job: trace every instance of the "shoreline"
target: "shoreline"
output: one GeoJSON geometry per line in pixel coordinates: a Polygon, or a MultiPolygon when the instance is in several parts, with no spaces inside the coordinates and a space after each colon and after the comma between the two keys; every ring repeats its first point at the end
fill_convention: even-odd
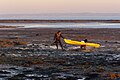
{"type": "Polygon", "coordinates": [[[19,19],[15,19],[11,20],[13,19],[6,20],[2,19],[4,20],[0,20],[0,23],[85,23],[94,22],[107,23],[120,23],[120,20],[35,20],[27,19],[23,19],[17,20],[19,19]]]}

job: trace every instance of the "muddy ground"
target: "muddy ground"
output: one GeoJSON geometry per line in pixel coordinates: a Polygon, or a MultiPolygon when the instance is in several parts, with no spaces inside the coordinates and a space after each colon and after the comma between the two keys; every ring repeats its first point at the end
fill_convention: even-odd
{"type": "Polygon", "coordinates": [[[21,28],[16,29],[6,29],[0,30],[0,41],[6,40],[9,41],[4,44],[9,44],[9,46],[1,46],[0,44],[0,79],[23,80],[43,80],[41,79],[48,80],[116,80],[114,79],[119,80],[120,78],[120,39],[119,35],[120,33],[120,29],[95,29],[97,28],[92,29],[84,28],[80,29],[76,28],[65,29],[61,28],[32,28],[21,28]],[[96,49],[89,47],[88,46],[86,51],[81,50],[79,46],[65,44],[63,40],[62,41],[65,50],[63,52],[61,49],[57,50],[56,49],[55,45],[50,45],[54,42],[53,38],[54,34],[56,31],[60,30],[65,38],[69,39],[78,40],[80,41],[87,38],[89,42],[93,42],[101,44],[101,48],[96,49]],[[26,44],[18,45],[12,44],[16,42],[26,42],[26,44]]]}

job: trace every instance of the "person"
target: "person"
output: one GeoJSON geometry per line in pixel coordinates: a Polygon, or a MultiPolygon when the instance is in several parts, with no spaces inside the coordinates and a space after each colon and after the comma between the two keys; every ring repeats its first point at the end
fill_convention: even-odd
{"type": "Polygon", "coordinates": [[[56,46],[58,50],[58,44],[60,44],[62,50],[63,50],[63,46],[61,42],[61,38],[63,38],[64,40],[64,38],[61,33],[61,31],[57,31],[59,32],[55,33],[54,38],[55,42],[53,42],[57,45],[56,46]]]}
{"type": "MultiPolygon", "coordinates": [[[[86,50],[86,45],[81,45],[81,49],[86,50]]],[[[85,43],[89,41],[86,39],[85,39],[82,41],[80,42],[85,42],[85,43]]]]}

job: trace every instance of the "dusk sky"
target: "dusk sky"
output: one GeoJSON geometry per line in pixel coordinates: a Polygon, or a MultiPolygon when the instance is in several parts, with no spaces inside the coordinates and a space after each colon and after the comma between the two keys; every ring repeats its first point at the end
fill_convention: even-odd
{"type": "Polygon", "coordinates": [[[0,0],[0,14],[31,14],[48,13],[82,13],[86,12],[95,13],[120,13],[120,0],[0,0]]]}

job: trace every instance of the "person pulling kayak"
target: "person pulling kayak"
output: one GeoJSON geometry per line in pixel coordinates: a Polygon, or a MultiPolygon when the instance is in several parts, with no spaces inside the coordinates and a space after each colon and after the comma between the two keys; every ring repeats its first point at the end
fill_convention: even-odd
{"type": "Polygon", "coordinates": [[[58,44],[60,44],[62,50],[64,50],[63,47],[61,40],[61,38],[64,39],[64,38],[61,33],[61,31],[57,31],[59,32],[55,33],[54,38],[55,42],[53,42],[57,45],[56,46],[58,50],[58,44]]]}

